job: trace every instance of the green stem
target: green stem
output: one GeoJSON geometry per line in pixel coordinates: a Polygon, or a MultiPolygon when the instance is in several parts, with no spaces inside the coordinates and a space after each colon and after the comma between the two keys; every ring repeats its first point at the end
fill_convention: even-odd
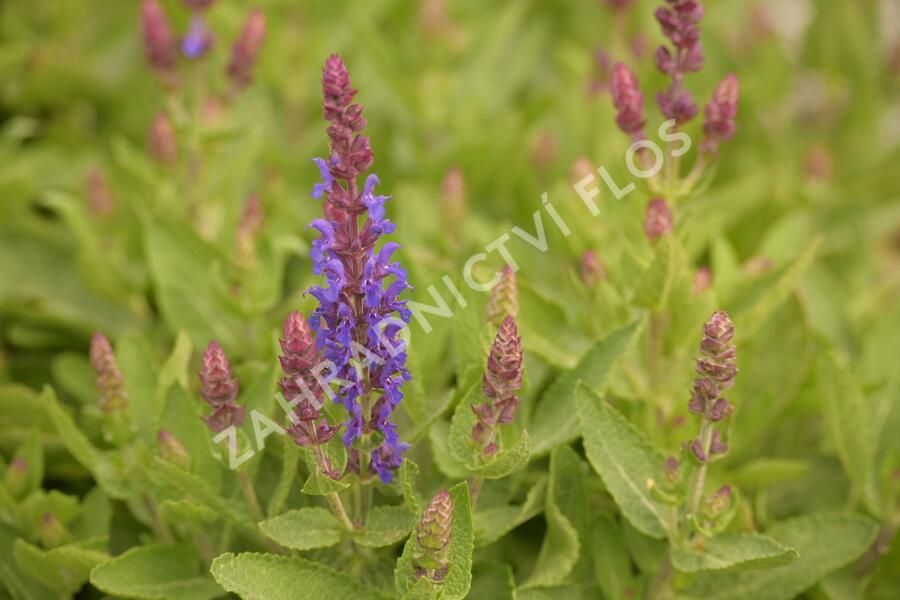
{"type": "Polygon", "coordinates": [[[143,500],[149,516],[151,527],[156,535],[164,542],[168,544],[174,543],[175,539],[171,531],[166,523],[159,514],[158,508],[154,500],[147,494],[143,494],[143,500]]]}
{"type": "Polygon", "coordinates": [[[327,495],[327,499],[332,511],[341,523],[347,530],[351,531],[355,529],[355,527],[348,514],[338,494],[334,492],[327,495]]]}
{"type": "Polygon", "coordinates": [[[472,478],[472,482],[470,488],[470,497],[471,509],[474,514],[482,487],[483,486],[484,478],[477,475],[472,478]]]}
{"type": "Polygon", "coordinates": [[[645,596],[649,600],[656,600],[664,597],[672,577],[673,571],[668,551],[667,551],[660,565],[659,570],[647,590],[645,596]]]}
{"type": "MultiPolygon", "coordinates": [[[[691,505],[690,513],[694,515],[697,513],[702,497],[705,484],[708,463],[704,462],[700,467],[693,485],[691,505]]],[[[708,420],[705,417],[701,424],[700,437],[703,451],[708,460],[712,438],[712,428],[708,420]]]]}
{"type": "Polygon", "coordinates": [[[265,519],[265,515],[262,510],[261,506],[256,495],[253,483],[245,471],[238,471],[238,479],[243,495],[253,514],[257,521],[261,521],[265,519]]]}

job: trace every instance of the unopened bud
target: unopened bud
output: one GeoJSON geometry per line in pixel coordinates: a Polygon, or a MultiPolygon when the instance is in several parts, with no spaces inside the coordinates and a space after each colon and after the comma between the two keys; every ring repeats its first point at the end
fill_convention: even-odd
{"type": "Polygon", "coordinates": [[[190,468],[190,457],[187,451],[177,438],[171,433],[166,430],[160,430],[158,436],[158,448],[160,456],[165,460],[186,469],[190,468]]]}
{"type": "Polygon", "coordinates": [[[434,496],[426,508],[421,518],[416,531],[416,549],[413,556],[416,578],[425,577],[436,582],[443,581],[449,568],[448,561],[453,513],[453,505],[451,497],[445,489],[434,496]]]}
{"type": "Polygon", "coordinates": [[[60,546],[66,541],[69,535],[62,523],[51,513],[47,512],[42,515],[38,532],[38,536],[41,543],[45,548],[50,549],[60,546]]]}
{"type": "Polygon", "coordinates": [[[157,0],[144,0],[142,7],[142,24],[143,28],[145,52],[151,67],[164,82],[171,85],[175,83],[177,59],[177,42],[166,16],[157,0]]]}
{"type": "Polygon", "coordinates": [[[264,14],[258,9],[254,9],[249,16],[232,48],[231,59],[227,69],[227,74],[236,90],[245,89],[252,81],[254,68],[263,42],[266,34],[266,20],[264,14]]]}
{"type": "Polygon", "coordinates": [[[127,394],[124,387],[124,376],[119,368],[118,363],[108,339],[100,332],[94,334],[91,340],[89,355],[91,366],[95,374],[95,382],[100,395],[100,408],[105,414],[122,412],[127,405],[127,394]]]}
{"type": "Polygon", "coordinates": [[[10,462],[5,475],[5,487],[9,494],[14,498],[18,498],[22,496],[26,489],[28,481],[28,462],[23,456],[17,456],[10,462]]]}
{"type": "Polygon", "coordinates": [[[668,204],[663,198],[658,197],[653,199],[648,203],[644,226],[645,233],[650,240],[654,241],[671,232],[673,225],[673,216],[668,204]]]}
{"type": "Polygon", "coordinates": [[[85,184],[88,208],[91,213],[97,217],[104,219],[112,215],[115,209],[115,200],[106,179],[101,171],[96,168],[92,168],[88,173],[85,184]]]}
{"type": "Polygon", "coordinates": [[[466,212],[467,198],[467,193],[465,179],[462,170],[458,167],[453,167],[447,171],[442,182],[441,197],[441,204],[440,204],[443,221],[449,225],[452,229],[457,229],[461,223],[466,212]]]}
{"type": "Polygon", "coordinates": [[[555,161],[557,153],[557,144],[555,136],[549,131],[543,131],[533,143],[531,151],[531,163],[539,170],[546,170],[552,167],[555,161]]]}
{"type": "Polygon", "coordinates": [[[161,164],[168,166],[172,165],[177,158],[177,145],[174,128],[170,120],[165,114],[160,112],[156,114],[148,134],[147,143],[148,152],[152,158],[161,164]]]}
{"type": "Polygon", "coordinates": [[[606,279],[606,267],[596,254],[591,250],[587,250],[582,254],[581,267],[581,277],[586,287],[591,288],[595,287],[598,283],[606,279]]]}
{"type": "Polygon", "coordinates": [[[488,322],[498,327],[507,316],[517,317],[518,313],[518,296],[516,280],[516,274],[508,264],[502,270],[500,279],[496,286],[492,289],[486,310],[488,322]]]}

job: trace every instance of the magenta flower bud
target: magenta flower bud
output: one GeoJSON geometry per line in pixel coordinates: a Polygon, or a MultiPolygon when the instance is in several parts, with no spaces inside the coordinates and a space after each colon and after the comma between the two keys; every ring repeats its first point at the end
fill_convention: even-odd
{"type": "Polygon", "coordinates": [[[704,464],[708,461],[708,456],[705,451],[702,443],[700,439],[693,439],[690,443],[690,450],[696,459],[699,463],[704,464]]]}
{"type": "Polygon", "coordinates": [[[102,171],[96,168],[92,168],[88,173],[85,184],[88,208],[92,214],[102,219],[107,218],[112,215],[115,210],[115,199],[104,175],[102,171]]]}
{"type": "Polygon", "coordinates": [[[165,460],[186,469],[190,468],[190,457],[187,451],[177,438],[167,430],[161,429],[157,437],[159,454],[165,460]]]}
{"type": "Polygon", "coordinates": [[[181,0],[182,4],[189,10],[193,12],[201,12],[206,10],[213,4],[215,0],[181,0]]]}
{"type": "Polygon", "coordinates": [[[223,349],[217,341],[213,340],[209,344],[202,358],[199,376],[202,384],[201,389],[201,395],[206,402],[214,408],[235,402],[239,388],[238,382],[233,376],[230,363],[223,349]]]}
{"type": "Polygon", "coordinates": [[[148,152],[153,159],[163,165],[170,166],[176,161],[178,152],[174,128],[171,122],[165,113],[159,112],[155,116],[148,134],[147,143],[148,152]]]}
{"type": "Polygon", "coordinates": [[[245,268],[250,268],[255,261],[256,249],[256,238],[262,228],[264,217],[263,205],[258,194],[250,194],[246,200],[238,224],[235,238],[236,252],[236,263],[245,268]]]}
{"type": "Polygon", "coordinates": [[[157,0],[144,0],[142,7],[142,24],[143,28],[145,52],[151,67],[164,82],[171,84],[175,82],[177,59],[177,42],[166,16],[157,0]]]}
{"type": "Polygon", "coordinates": [[[653,199],[648,203],[644,226],[645,233],[650,240],[654,241],[671,232],[673,225],[673,216],[667,202],[661,196],[653,199]]]}
{"type": "Polygon", "coordinates": [[[531,161],[535,168],[539,170],[546,170],[553,166],[557,153],[557,144],[555,136],[549,131],[543,131],[534,142],[531,149],[531,161]]]}
{"type": "Polygon", "coordinates": [[[654,55],[654,61],[658,69],[663,73],[671,76],[677,71],[677,64],[675,59],[669,49],[665,46],[659,46],[654,55]]]}
{"type": "MultiPolygon", "coordinates": [[[[331,158],[327,163],[331,177],[346,180],[352,180],[371,167],[373,162],[373,155],[368,137],[360,134],[366,124],[366,119],[362,115],[362,105],[351,103],[357,92],[352,86],[349,74],[340,56],[333,54],[327,60],[323,68],[322,85],[324,99],[323,104],[323,117],[332,123],[327,129],[330,144],[331,158]]],[[[358,205],[359,198],[355,197],[343,186],[330,186],[328,201],[337,208],[349,212],[361,212],[364,208],[358,205]]]]}
{"type": "Polygon", "coordinates": [[[244,89],[252,82],[253,72],[261,47],[266,35],[266,20],[264,14],[258,9],[254,9],[250,14],[232,48],[231,59],[227,69],[227,74],[236,90],[244,89]]]}
{"type": "Polygon", "coordinates": [[[706,516],[711,519],[715,519],[726,513],[732,504],[734,495],[731,486],[725,485],[714,492],[708,495],[704,502],[703,510],[706,516]]]}
{"type": "Polygon", "coordinates": [[[581,265],[581,278],[586,287],[591,288],[595,287],[598,283],[606,279],[606,267],[593,250],[587,250],[582,254],[581,265]]]}
{"type": "Polygon", "coordinates": [[[706,136],[702,144],[702,150],[715,154],[720,143],[730,140],[736,132],[737,127],[735,122],[739,95],[739,83],[736,75],[730,74],[719,83],[714,92],[712,98],[706,106],[705,113],[704,131],[706,136]]]}
{"type": "Polygon", "coordinates": [[[487,305],[486,312],[488,322],[499,327],[508,316],[517,317],[518,313],[518,297],[516,275],[510,266],[506,264],[501,272],[500,280],[492,289],[487,305]]]}
{"type": "Polygon", "coordinates": [[[94,334],[91,340],[89,353],[91,366],[95,374],[95,380],[97,388],[100,393],[100,408],[105,414],[123,411],[127,405],[127,394],[124,387],[124,378],[110,344],[107,338],[99,332],[94,334]]]}
{"type": "Polygon", "coordinates": [[[693,291],[696,293],[700,293],[708,289],[712,283],[712,273],[709,267],[705,266],[700,266],[696,272],[693,281],[693,291]]]}
{"type": "Polygon", "coordinates": [[[646,122],[643,114],[644,106],[644,97],[640,90],[635,74],[622,63],[617,63],[613,68],[611,86],[613,102],[617,112],[616,122],[621,130],[636,140],[645,139],[644,128],[646,122]]]}
{"type": "Polygon", "coordinates": [[[482,448],[483,455],[488,457],[496,453],[498,448],[494,439],[496,435],[496,426],[513,422],[519,399],[516,393],[522,386],[522,365],[523,359],[521,339],[518,335],[515,319],[511,316],[507,316],[501,325],[490,350],[487,367],[483,376],[482,392],[489,400],[479,405],[473,405],[472,409],[478,419],[471,432],[471,439],[475,445],[482,448]]]}
{"type": "Polygon", "coordinates": [[[454,234],[459,229],[466,211],[467,197],[466,181],[462,170],[458,167],[452,167],[445,174],[441,185],[440,207],[443,220],[454,234]]]}
{"type": "Polygon", "coordinates": [[[628,8],[633,4],[634,0],[605,0],[605,2],[612,10],[616,11],[620,11],[624,10],[628,8]]]}
{"type": "Polygon", "coordinates": [[[416,547],[413,553],[414,570],[416,578],[425,577],[430,580],[437,582],[443,581],[448,570],[453,507],[452,499],[446,490],[442,490],[435,495],[429,503],[422,516],[416,529],[416,547]]]}
{"type": "Polygon", "coordinates": [[[61,522],[51,512],[45,512],[42,516],[40,525],[38,531],[38,537],[44,548],[51,549],[61,545],[67,541],[70,537],[69,533],[61,522]]]}
{"type": "Polygon", "coordinates": [[[26,490],[28,479],[28,460],[21,456],[15,456],[11,461],[7,468],[4,484],[7,491],[14,498],[20,498],[26,490]]]}
{"type": "Polygon", "coordinates": [[[656,94],[657,103],[663,115],[668,119],[674,119],[679,126],[689,122],[697,114],[699,109],[688,91],[682,88],[680,84],[672,83],[664,94],[662,91],[656,94]]]}

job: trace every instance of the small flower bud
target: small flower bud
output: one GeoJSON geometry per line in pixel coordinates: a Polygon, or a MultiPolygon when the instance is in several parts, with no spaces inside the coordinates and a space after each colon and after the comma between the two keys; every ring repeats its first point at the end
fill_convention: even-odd
{"type": "Polygon", "coordinates": [[[232,49],[231,59],[227,70],[227,74],[236,90],[244,89],[252,82],[253,70],[257,61],[261,47],[266,35],[266,20],[264,15],[259,9],[255,9],[250,14],[241,32],[232,49]]]}
{"type": "Polygon", "coordinates": [[[581,278],[586,287],[591,288],[595,287],[598,283],[606,279],[606,268],[602,261],[597,257],[596,253],[591,250],[587,250],[582,254],[581,265],[581,278]]]}
{"type": "Polygon", "coordinates": [[[705,121],[703,126],[705,137],[701,147],[704,151],[715,154],[720,143],[730,140],[734,135],[737,129],[735,121],[737,113],[737,107],[739,96],[739,83],[736,75],[730,74],[721,81],[716,88],[711,99],[705,109],[705,121]]]}
{"type": "Polygon", "coordinates": [[[142,22],[144,38],[145,52],[151,67],[164,82],[171,85],[175,83],[177,60],[177,43],[171,27],[159,3],[155,0],[144,0],[142,7],[142,22]]]}
{"type": "Polygon", "coordinates": [[[51,549],[61,545],[70,537],[62,523],[50,512],[47,512],[42,515],[40,525],[38,531],[38,537],[44,548],[51,549]]]}
{"type": "Polygon", "coordinates": [[[187,451],[177,438],[172,434],[166,430],[161,429],[158,434],[158,450],[161,457],[165,460],[186,469],[190,468],[190,457],[187,451]]]}
{"type": "Polygon", "coordinates": [[[202,17],[198,15],[194,15],[191,19],[188,31],[181,41],[181,50],[185,57],[192,59],[197,59],[201,58],[207,53],[214,43],[213,37],[202,17]]]}
{"type": "Polygon", "coordinates": [[[533,144],[531,150],[531,161],[535,168],[542,171],[552,167],[557,155],[557,144],[555,136],[549,131],[543,131],[536,139],[533,144]]]}
{"type": "Polygon", "coordinates": [[[515,320],[512,316],[507,316],[501,325],[492,345],[483,379],[482,392],[489,400],[479,405],[473,405],[472,409],[478,419],[471,432],[471,438],[476,447],[482,447],[483,455],[488,457],[496,453],[498,448],[494,440],[497,425],[509,423],[513,421],[519,400],[515,393],[522,387],[522,355],[521,340],[518,335],[515,320]]]}
{"type": "Polygon", "coordinates": [[[623,11],[629,8],[633,4],[634,0],[605,0],[605,2],[612,10],[617,11],[623,11]]]}
{"type": "Polygon", "coordinates": [[[502,269],[500,278],[497,284],[492,288],[486,311],[488,322],[499,327],[500,325],[507,316],[517,317],[518,309],[518,295],[516,281],[516,274],[508,264],[502,269]]]}
{"type": "Polygon", "coordinates": [[[671,232],[673,225],[673,216],[668,204],[663,198],[658,197],[653,199],[648,203],[644,226],[645,233],[651,241],[655,241],[661,237],[671,232]]]}
{"type": "Polygon", "coordinates": [[[643,114],[644,106],[644,97],[639,88],[637,79],[633,72],[622,63],[618,63],[613,67],[611,86],[613,102],[617,112],[616,122],[622,131],[631,136],[633,140],[640,140],[645,138],[644,127],[646,121],[643,114]]]}
{"type": "Polygon", "coordinates": [[[460,167],[453,167],[445,173],[442,184],[440,209],[443,220],[453,230],[458,230],[466,211],[467,193],[464,175],[460,167]]]}
{"type": "Polygon", "coordinates": [[[692,286],[695,293],[701,293],[710,288],[712,281],[712,273],[709,267],[705,266],[701,266],[697,270],[694,277],[692,286]]]}
{"type": "Polygon", "coordinates": [[[88,172],[85,184],[86,190],[87,203],[89,211],[98,218],[105,219],[112,215],[115,210],[115,200],[109,187],[108,183],[101,170],[94,168],[88,172]]]}
{"type": "Polygon", "coordinates": [[[706,516],[711,519],[715,519],[725,514],[731,506],[733,501],[733,492],[731,486],[725,485],[709,495],[705,500],[703,509],[706,516]]]}
{"type": "Polygon", "coordinates": [[[5,476],[5,487],[7,491],[14,499],[22,496],[26,489],[28,481],[28,462],[23,456],[15,456],[8,466],[5,476]]]}
{"type": "Polygon", "coordinates": [[[236,252],[236,262],[244,268],[250,268],[256,260],[256,238],[263,224],[264,215],[262,203],[258,194],[250,194],[246,200],[238,224],[235,238],[236,252]]]}
{"type": "Polygon", "coordinates": [[[441,582],[445,577],[449,567],[448,561],[453,513],[453,505],[451,497],[445,489],[435,495],[426,508],[421,518],[416,531],[416,548],[413,554],[416,578],[424,577],[436,582],[441,582]]]}
{"type": "Polygon", "coordinates": [[[127,394],[124,387],[124,378],[121,372],[109,341],[104,335],[98,332],[92,336],[89,354],[91,367],[94,371],[96,385],[100,395],[100,407],[102,412],[109,414],[123,411],[127,405],[127,394]]]}
{"type": "Polygon", "coordinates": [[[593,164],[589,158],[583,155],[576,158],[571,167],[570,176],[572,185],[576,184],[587,177],[594,176],[594,168],[593,164]]]}
{"type": "Polygon", "coordinates": [[[151,157],[159,163],[163,165],[169,166],[173,164],[177,158],[177,145],[174,128],[170,120],[164,113],[161,112],[156,114],[148,134],[147,143],[148,151],[151,157]]]}
{"type": "Polygon", "coordinates": [[[213,4],[215,0],[181,0],[183,5],[189,10],[196,12],[201,12],[206,10],[213,4]]]}
{"type": "Polygon", "coordinates": [[[237,380],[233,376],[230,363],[223,349],[214,339],[209,344],[202,358],[199,376],[202,383],[200,393],[203,399],[214,409],[213,413],[204,419],[211,430],[218,433],[232,426],[240,426],[244,420],[244,407],[238,406],[235,402],[238,393],[239,385],[237,380]]]}

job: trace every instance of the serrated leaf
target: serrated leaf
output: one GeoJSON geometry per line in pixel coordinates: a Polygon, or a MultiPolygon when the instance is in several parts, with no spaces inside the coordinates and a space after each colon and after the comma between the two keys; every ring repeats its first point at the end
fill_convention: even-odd
{"type": "Polygon", "coordinates": [[[613,517],[607,514],[599,514],[590,525],[588,532],[588,545],[590,549],[594,576],[605,598],[625,598],[633,595],[635,586],[633,579],[631,562],[622,531],[620,526],[613,517]]]}
{"type": "Polygon", "coordinates": [[[415,526],[417,518],[415,513],[402,506],[378,506],[371,509],[366,516],[364,529],[355,538],[356,542],[363,546],[376,547],[388,546],[398,542],[407,537],[415,526]]]}
{"type": "Polygon", "coordinates": [[[636,286],[632,301],[635,306],[655,311],[662,309],[668,302],[670,292],[677,283],[678,278],[685,279],[687,275],[687,260],[684,249],[680,245],[674,236],[663,236],[657,244],[654,257],[650,265],[640,278],[636,286]]]}
{"type": "Polygon", "coordinates": [[[306,598],[327,598],[331,600],[356,600],[361,599],[386,600],[390,597],[378,590],[361,584],[340,573],[320,564],[297,557],[289,557],[266,554],[248,553],[235,554],[227,553],[215,558],[210,570],[213,576],[222,587],[246,600],[295,600],[299,594],[306,598]]]}
{"type": "Polygon", "coordinates": [[[157,358],[151,344],[146,337],[138,334],[132,334],[122,338],[116,345],[116,356],[124,376],[125,388],[128,395],[128,410],[133,423],[147,424],[147,426],[137,427],[138,434],[150,444],[155,444],[163,409],[164,398],[160,399],[157,393],[157,373],[159,369],[157,358]]]}
{"type": "MultiPolygon", "coordinates": [[[[304,455],[307,467],[310,473],[301,490],[304,494],[315,495],[326,495],[339,492],[349,487],[349,483],[340,481],[318,472],[312,451],[306,451],[304,455]]],[[[328,459],[333,469],[342,473],[347,463],[347,452],[339,437],[335,437],[326,444],[321,447],[325,455],[328,459]]]]}
{"type": "Polygon", "coordinates": [[[577,399],[577,413],[581,424],[586,454],[591,465],[600,476],[626,518],[639,530],[649,536],[656,538],[664,537],[665,509],[650,497],[647,485],[649,479],[658,480],[664,458],[636,428],[611,406],[586,387],[581,385],[577,399]]]}
{"type": "Polygon", "coordinates": [[[687,597],[711,600],[788,600],[797,596],[829,573],[851,562],[860,556],[869,548],[877,533],[878,524],[866,517],[852,514],[825,513],[794,518],[777,524],[767,531],[767,535],[784,545],[795,549],[799,556],[789,564],[780,567],[758,571],[734,572],[710,572],[697,575],[687,593],[687,597]]]}
{"type": "Polygon", "coordinates": [[[537,405],[528,427],[532,445],[532,456],[536,457],[546,453],[555,446],[572,441],[578,437],[579,432],[575,402],[576,385],[582,380],[588,387],[601,388],[615,363],[626,350],[635,336],[638,326],[635,322],[622,328],[615,330],[594,345],[581,359],[575,368],[560,375],[541,397],[537,405]]]}
{"type": "Polygon", "coordinates": [[[91,584],[102,591],[117,597],[145,600],[204,600],[221,595],[221,590],[213,581],[201,574],[196,551],[188,545],[153,545],[134,547],[123,554],[97,566],[91,571],[90,578],[91,584]]]}
{"type": "MultiPolygon", "coordinates": [[[[448,558],[449,568],[446,576],[440,587],[438,598],[445,600],[455,600],[465,598],[471,588],[472,574],[472,556],[474,545],[474,531],[468,485],[465,481],[448,489],[453,505],[450,544],[450,549],[448,558]]],[[[414,533],[405,544],[402,555],[398,558],[394,574],[396,587],[401,596],[408,594],[416,584],[412,554],[417,539],[414,533]]]]}
{"type": "Polygon", "coordinates": [[[404,501],[404,505],[411,511],[416,514],[420,512],[422,505],[422,499],[416,488],[416,483],[419,473],[419,468],[417,464],[408,458],[403,461],[398,472],[397,483],[400,488],[404,501]]]}
{"type": "Polygon", "coordinates": [[[270,498],[267,509],[267,514],[271,516],[280,513],[291,491],[290,490],[296,477],[302,451],[288,436],[280,436],[280,440],[282,445],[282,464],[279,480],[270,498]]]}
{"type": "Polygon", "coordinates": [[[63,595],[70,596],[79,590],[87,580],[92,569],[110,558],[105,552],[75,544],[70,544],[48,550],[44,550],[19,538],[14,544],[14,554],[16,563],[23,572],[63,595]]]}
{"type": "Polygon", "coordinates": [[[546,502],[545,516],[547,523],[547,531],[540,551],[531,574],[522,586],[523,588],[556,586],[563,583],[571,572],[579,558],[581,547],[579,539],[579,529],[583,530],[586,507],[578,456],[569,446],[562,446],[553,450],[550,459],[550,482],[546,502]]]}
{"type": "Polygon", "coordinates": [[[454,458],[449,449],[449,445],[450,423],[443,419],[438,419],[432,425],[429,431],[429,440],[432,452],[431,453],[439,470],[447,476],[456,479],[462,479],[468,477],[469,473],[465,466],[454,458]]]}
{"type": "Polygon", "coordinates": [[[219,514],[209,507],[187,500],[163,500],[159,505],[160,516],[167,522],[178,522],[194,524],[207,523],[212,523],[219,519],[219,514]]]}
{"type": "Polygon", "coordinates": [[[26,469],[26,479],[24,487],[20,490],[19,497],[26,496],[39,488],[43,480],[44,474],[44,458],[43,445],[40,438],[40,432],[34,427],[25,439],[19,446],[14,454],[14,458],[20,458],[25,461],[26,469]]]}
{"type": "Polygon", "coordinates": [[[318,495],[322,496],[343,491],[349,487],[349,483],[333,479],[316,471],[310,474],[301,489],[302,492],[309,495],[318,495]]]}
{"type": "Polygon", "coordinates": [[[477,418],[471,407],[484,401],[481,390],[481,386],[477,383],[472,383],[457,404],[451,419],[449,433],[447,441],[450,452],[453,458],[468,469],[478,461],[478,452],[471,440],[472,429],[476,422],[477,418]]]}
{"type": "Polygon", "coordinates": [[[796,551],[767,536],[751,533],[723,533],[711,538],[702,538],[702,548],[694,548],[673,546],[671,550],[671,560],[674,567],[680,571],[688,573],[711,570],[738,570],[777,567],[791,562],[797,555],[796,551]]]}
{"type": "Polygon", "coordinates": [[[806,473],[811,466],[807,461],[790,459],[772,458],[759,458],[748,462],[729,475],[728,479],[737,487],[744,490],[762,489],[782,482],[795,479],[806,473]]]}
{"type": "Polygon", "coordinates": [[[285,547],[300,551],[332,546],[340,541],[341,525],[329,511],[320,507],[307,507],[293,510],[258,523],[260,528],[266,536],[285,547]]]}
{"type": "Polygon", "coordinates": [[[479,510],[474,514],[475,540],[477,546],[485,546],[501,538],[516,527],[538,515],[544,508],[546,481],[542,479],[529,490],[524,501],[521,505],[511,505],[497,506],[479,510]]]}
{"type": "Polygon", "coordinates": [[[866,499],[871,509],[876,511],[881,507],[875,495],[873,478],[875,467],[876,438],[872,416],[874,411],[860,387],[849,370],[832,353],[818,357],[816,368],[817,393],[822,400],[822,408],[828,424],[830,435],[844,470],[854,486],[856,493],[866,499]]]}

